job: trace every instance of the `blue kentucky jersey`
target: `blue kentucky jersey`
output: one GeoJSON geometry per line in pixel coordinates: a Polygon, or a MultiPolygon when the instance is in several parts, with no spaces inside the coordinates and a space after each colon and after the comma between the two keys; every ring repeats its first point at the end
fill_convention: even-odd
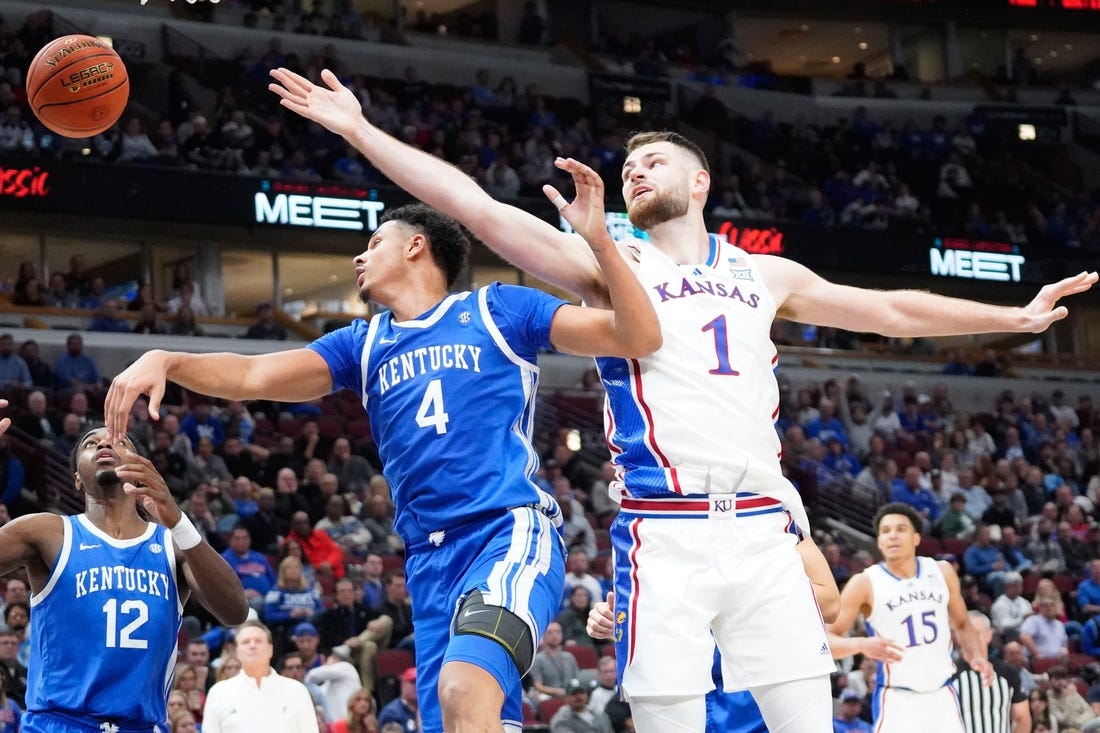
{"type": "Polygon", "coordinates": [[[85,515],[65,517],[63,544],[46,587],[31,599],[33,628],[26,700],[28,711],[60,713],[78,719],[108,721],[125,728],[142,727],[148,729],[166,722],[166,700],[172,681],[182,609],[175,576],[176,560],[170,535],[162,526],[150,523],[141,537],[118,541],[95,528],[85,515]]]}
{"type": "Polygon", "coordinates": [[[561,515],[552,497],[531,482],[539,462],[531,440],[538,377],[537,352],[550,347],[550,321],[564,301],[535,290],[496,283],[473,292],[454,293],[415,320],[397,323],[389,311],[326,335],[309,345],[329,363],[335,389],[346,388],[359,394],[367,411],[396,506],[395,529],[409,543],[426,540],[442,543],[443,531],[516,506],[537,505],[559,524],[561,515]]]}

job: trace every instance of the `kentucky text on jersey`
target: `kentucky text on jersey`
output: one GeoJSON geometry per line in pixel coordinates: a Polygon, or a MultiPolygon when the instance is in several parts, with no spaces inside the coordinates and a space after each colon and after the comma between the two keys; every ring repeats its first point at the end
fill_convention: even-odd
{"type": "Polygon", "coordinates": [[[681,282],[675,285],[669,282],[662,283],[654,286],[654,290],[660,295],[662,303],[672,300],[694,295],[706,294],[737,300],[755,309],[758,305],[760,296],[755,293],[744,295],[738,287],[727,287],[726,283],[703,280],[694,280],[684,277],[681,282]]]}
{"type": "Polygon", "coordinates": [[[137,592],[166,599],[170,598],[169,576],[165,573],[140,568],[134,569],[118,565],[94,567],[77,572],[75,577],[76,583],[75,597],[79,598],[92,593],[121,589],[132,592],[137,592]]]}
{"type": "Polygon", "coordinates": [[[383,364],[378,370],[380,394],[384,394],[389,388],[409,379],[445,369],[471,370],[480,374],[480,365],[481,347],[467,344],[445,344],[435,346],[421,347],[392,358],[383,364]]]}
{"type": "Polygon", "coordinates": [[[885,602],[885,606],[892,611],[908,603],[916,601],[931,601],[938,604],[944,603],[944,597],[942,592],[937,592],[925,589],[917,590],[901,594],[890,600],[885,602]]]}

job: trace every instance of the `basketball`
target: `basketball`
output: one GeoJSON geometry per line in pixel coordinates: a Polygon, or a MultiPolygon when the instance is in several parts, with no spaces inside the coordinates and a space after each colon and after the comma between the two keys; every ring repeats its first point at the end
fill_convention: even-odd
{"type": "Polygon", "coordinates": [[[28,104],[40,121],[53,132],[66,137],[83,138],[103,132],[116,122],[125,109],[130,91],[127,71],[119,55],[104,41],[87,35],[69,35],[52,40],[38,52],[30,64],[26,81],[28,104]]]}

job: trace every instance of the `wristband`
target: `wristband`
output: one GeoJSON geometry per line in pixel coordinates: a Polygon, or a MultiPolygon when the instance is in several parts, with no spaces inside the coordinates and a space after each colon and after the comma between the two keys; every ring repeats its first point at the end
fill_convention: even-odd
{"type": "Polygon", "coordinates": [[[176,543],[181,550],[185,551],[193,548],[199,545],[203,540],[201,535],[186,514],[181,513],[181,518],[170,531],[176,543]]]}

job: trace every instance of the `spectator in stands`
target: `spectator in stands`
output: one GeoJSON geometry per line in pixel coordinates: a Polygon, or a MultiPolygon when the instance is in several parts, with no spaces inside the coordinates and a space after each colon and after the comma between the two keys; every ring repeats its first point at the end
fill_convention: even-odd
{"type": "Polygon", "coordinates": [[[363,456],[352,453],[350,441],[342,437],[335,440],[327,464],[327,471],[338,475],[340,488],[346,492],[359,493],[366,489],[372,476],[377,473],[363,456]]]}
{"type": "Polygon", "coordinates": [[[579,670],[575,657],[569,652],[563,649],[563,635],[561,625],[556,621],[552,621],[547,627],[543,635],[538,652],[536,653],[528,676],[539,700],[544,700],[553,697],[561,697],[567,694],[566,689],[569,681],[578,677],[579,670]]]}
{"type": "Polygon", "coordinates": [[[559,479],[555,484],[555,495],[562,513],[563,523],[561,529],[568,552],[572,553],[579,550],[589,557],[594,557],[597,551],[594,532],[585,515],[582,505],[574,498],[568,480],[559,479]]]}
{"type": "Polygon", "coordinates": [[[87,291],[80,298],[77,304],[78,309],[95,310],[101,306],[106,297],[107,286],[105,280],[101,277],[97,277],[92,279],[91,283],[87,291]]]}
{"type": "Polygon", "coordinates": [[[839,711],[833,722],[833,733],[871,733],[872,729],[871,725],[860,717],[863,710],[863,699],[859,694],[853,691],[846,691],[841,694],[839,711]]]}
{"type": "MultiPolygon", "coordinates": [[[[862,469],[860,462],[851,452],[847,451],[839,437],[833,436],[828,439],[828,453],[822,462],[829,469],[847,477],[855,477],[862,469]]],[[[936,511],[938,516],[939,511],[938,505],[936,511]]]]}
{"type": "Polygon", "coordinates": [[[299,622],[310,619],[324,608],[320,593],[309,582],[304,575],[301,561],[294,557],[285,557],[279,564],[276,585],[265,595],[263,619],[272,630],[276,645],[285,647],[290,632],[299,622]]]}
{"type": "Polygon", "coordinates": [[[274,490],[268,487],[263,487],[257,493],[257,499],[258,511],[243,520],[243,524],[249,531],[255,546],[268,554],[275,551],[282,539],[289,531],[290,526],[289,521],[281,518],[276,513],[276,498],[274,490]]]}
{"type": "Polygon", "coordinates": [[[303,662],[306,672],[321,666],[324,662],[324,657],[319,650],[320,639],[318,629],[310,622],[306,621],[295,624],[291,637],[294,645],[303,662]]]}
{"type": "Polygon", "coordinates": [[[229,548],[222,555],[240,578],[250,605],[258,611],[262,610],[267,593],[275,586],[277,579],[274,571],[265,555],[251,549],[251,535],[245,527],[239,526],[230,531],[229,548]]]}
{"type": "Polygon", "coordinates": [[[1013,570],[1004,575],[1004,593],[995,599],[991,609],[992,626],[1006,638],[1014,638],[1024,620],[1033,613],[1031,605],[1021,594],[1023,585],[1023,580],[1021,575],[1013,570]]]}
{"type": "Polygon", "coordinates": [[[946,512],[939,522],[939,531],[945,539],[968,539],[976,532],[978,525],[966,511],[966,494],[957,492],[952,495],[946,512]]]}
{"type": "Polygon", "coordinates": [[[186,435],[192,446],[197,447],[201,438],[207,438],[211,441],[212,447],[217,448],[223,444],[225,437],[224,425],[212,412],[213,407],[209,398],[199,396],[193,401],[190,412],[180,421],[180,432],[186,435]]]}
{"type": "Polygon", "coordinates": [[[568,591],[567,604],[556,618],[562,629],[564,646],[568,647],[580,645],[594,648],[597,644],[596,640],[589,636],[586,630],[587,618],[595,599],[601,597],[592,595],[587,588],[581,585],[575,585],[568,591]]]}
{"type": "Polygon", "coordinates": [[[369,609],[376,609],[384,599],[384,584],[382,578],[384,571],[384,563],[381,556],[375,553],[370,553],[366,558],[362,567],[363,576],[362,581],[363,588],[362,603],[369,609]]]}
{"type": "Polygon", "coordinates": [[[546,25],[545,21],[538,13],[536,3],[532,0],[528,0],[524,5],[524,13],[521,19],[517,41],[523,45],[537,46],[545,44],[546,25]]]}
{"type": "Polygon", "coordinates": [[[833,438],[838,439],[846,448],[848,444],[848,437],[840,420],[835,415],[835,405],[831,400],[823,398],[818,403],[818,415],[814,418],[803,424],[807,438],[812,439],[816,438],[824,444],[833,438]]]}
{"type": "Polygon", "coordinates": [[[61,427],[55,411],[49,408],[47,399],[43,391],[35,390],[28,394],[26,403],[27,411],[16,418],[15,425],[38,441],[44,441],[47,445],[51,445],[61,433],[61,427]]]}
{"type": "Polygon", "coordinates": [[[335,606],[323,612],[317,622],[320,633],[320,648],[323,653],[339,653],[355,664],[358,670],[357,681],[366,689],[374,689],[374,660],[380,646],[388,641],[392,633],[392,619],[366,606],[356,599],[355,584],[346,577],[335,584],[335,606]]]}
{"type": "MultiPolygon", "coordinates": [[[[209,484],[200,484],[191,491],[186,501],[181,505],[181,509],[193,523],[201,536],[218,552],[224,551],[225,543],[219,530],[219,523],[210,507],[211,495],[209,484]]],[[[217,490],[213,489],[213,495],[217,498],[217,490]]]]}
{"type": "Polygon", "coordinates": [[[1057,524],[1057,538],[1067,568],[1071,571],[1076,572],[1082,570],[1091,558],[1091,554],[1087,544],[1073,534],[1072,527],[1068,521],[1062,521],[1057,524]]]}
{"type": "Polygon", "coordinates": [[[165,329],[160,324],[158,320],[159,316],[154,304],[148,303],[141,306],[138,318],[133,327],[132,332],[139,334],[165,334],[165,329]]]}
{"type": "Polygon", "coordinates": [[[32,378],[27,364],[20,356],[16,354],[14,340],[10,333],[0,334],[0,389],[6,389],[12,387],[30,388],[32,384],[32,378]]]}
{"type": "Polygon", "coordinates": [[[55,363],[54,370],[55,382],[59,390],[79,390],[86,389],[99,390],[101,386],[100,372],[95,360],[84,352],[84,344],[82,336],[77,333],[72,333],[66,339],[66,352],[61,355],[55,363]]]}
{"type": "Polygon", "coordinates": [[[25,708],[25,700],[28,671],[26,667],[18,661],[17,655],[20,639],[16,632],[5,629],[0,631],[0,679],[3,679],[7,696],[21,706],[25,708]]]}
{"type": "Polygon", "coordinates": [[[345,573],[342,549],[325,532],[312,528],[307,511],[296,511],[291,518],[291,530],[285,541],[295,541],[299,543],[323,584],[327,578],[340,579],[345,573]]]}
{"type": "Polygon", "coordinates": [[[999,548],[1005,560],[1007,569],[1020,573],[1029,572],[1034,565],[1021,547],[1018,532],[1014,527],[1007,526],[1001,528],[1001,540],[999,548]]]}
{"type": "Polygon", "coordinates": [[[378,714],[378,724],[383,731],[389,723],[395,723],[401,726],[400,731],[415,731],[419,729],[418,716],[418,701],[416,687],[416,667],[410,667],[400,675],[400,691],[398,697],[383,707],[378,714]]]}
{"type": "Polygon", "coordinates": [[[184,495],[188,485],[185,479],[189,464],[186,458],[173,445],[172,436],[167,430],[159,429],[154,431],[153,443],[149,457],[163,477],[173,494],[178,497],[184,495]]]}
{"type": "Polygon", "coordinates": [[[611,498],[609,487],[615,478],[616,472],[614,464],[609,461],[601,463],[600,476],[590,485],[589,496],[595,516],[602,522],[618,513],[620,505],[611,498]]]}
{"type": "Polygon", "coordinates": [[[260,445],[245,445],[240,438],[231,432],[229,432],[222,447],[222,457],[230,474],[238,478],[243,477],[252,482],[257,482],[260,478],[263,466],[262,462],[269,452],[260,445]]]}
{"type": "Polygon", "coordinates": [[[57,308],[75,308],[77,303],[77,296],[68,291],[66,278],[64,273],[56,271],[50,275],[48,287],[44,293],[44,297],[47,306],[57,308]]]}
{"type": "Polygon", "coordinates": [[[392,631],[390,637],[390,648],[404,649],[415,653],[414,627],[410,600],[407,591],[405,575],[401,570],[392,570],[383,574],[383,597],[376,609],[380,614],[390,617],[392,624],[392,631]]]}
{"type": "MultiPolygon", "coordinates": [[[[293,468],[280,468],[276,475],[276,499],[275,514],[289,524],[296,513],[305,513],[307,522],[309,506],[308,501],[299,491],[299,481],[293,468]]],[[[275,452],[271,451],[274,457],[275,452]]]]}
{"type": "Polygon", "coordinates": [[[893,396],[888,390],[883,392],[881,402],[868,418],[875,433],[882,436],[886,440],[892,442],[901,428],[900,418],[894,407],[893,396]]]}
{"type": "Polygon", "coordinates": [[[943,370],[943,374],[955,376],[971,376],[973,373],[973,369],[969,363],[962,358],[959,351],[953,350],[948,353],[948,358],[943,370]]]}
{"type": "Polygon", "coordinates": [[[33,506],[23,506],[27,503],[21,498],[24,487],[25,475],[23,464],[13,453],[11,447],[11,437],[5,434],[0,434],[0,503],[4,504],[11,516],[16,517],[33,510],[33,506]]]}
{"type": "Polygon", "coordinates": [[[1019,627],[1019,641],[1027,651],[1031,659],[1062,659],[1068,657],[1068,639],[1064,625],[1056,616],[1057,609],[1053,600],[1045,598],[1038,601],[1038,613],[1028,616],[1019,627]]]}
{"type": "Polygon", "coordinates": [[[119,302],[113,298],[101,299],[99,307],[88,328],[89,331],[100,332],[129,333],[132,329],[127,321],[119,317],[119,302]]]}
{"type": "Polygon", "coordinates": [[[1100,559],[1093,559],[1087,565],[1089,575],[1077,586],[1076,600],[1081,620],[1086,621],[1100,613],[1100,559]]]}
{"type": "Polygon", "coordinates": [[[324,707],[324,694],[316,684],[306,681],[307,665],[301,654],[295,649],[283,655],[281,659],[280,670],[280,675],[302,683],[305,687],[313,704],[318,707],[324,707]]]}
{"type": "Polygon", "coordinates": [[[150,162],[157,154],[157,150],[145,132],[141,119],[137,117],[132,117],[126,123],[125,129],[120,138],[119,155],[117,159],[120,162],[150,162]]]}
{"type": "Polygon", "coordinates": [[[76,302],[88,292],[91,286],[91,278],[88,273],[85,259],[82,254],[74,254],[70,259],[70,268],[68,272],[65,276],[66,282],[66,289],[69,294],[74,297],[73,306],[75,306],[76,302]]]}
{"type": "Polygon", "coordinates": [[[1050,715],[1058,724],[1060,728],[1078,728],[1096,717],[1091,707],[1079,693],[1076,686],[1070,678],[1065,667],[1059,666],[1050,669],[1049,676],[1051,686],[1047,693],[1050,715]]]}
{"type": "Polygon", "coordinates": [[[72,413],[67,413],[62,420],[62,430],[61,434],[57,439],[54,444],[55,451],[64,456],[70,455],[74,449],[82,434],[82,428],[79,417],[72,413]]]}
{"type": "Polygon", "coordinates": [[[995,489],[992,493],[992,503],[982,515],[981,520],[982,524],[1002,528],[1009,527],[1016,528],[1016,515],[1009,503],[1009,495],[1002,489],[995,489]]]}
{"type": "Polygon", "coordinates": [[[169,322],[168,327],[168,332],[174,336],[202,336],[203,332],[202,327],[195,320],[195,312],[189,307],[185,305],[179,307],[175,314],[169,322]]]}
{"type": "Polygon", "coordinates": [[[33,386],[41,388],[53,388],[55,383],[52,370],[48,364],[40,357],[37,342],[32,339],[27,339],[20,347],[19,355],[27,365],[30,372],[33,386]]]}
{"type": "Polygon", "coordinates": [[[286,329],[275,322],[273,306],[269,303],[262,303],[257,306],[257,320],[249,328],[244,337],[250,339],[261,339],[285,341],[288,337],[286,329]]]}
{"type": "Polygon", "coordinates": [[[550,721],[550,733],[612,733],[612,725],[606,714],[600,711],[593,711],[589,706],[589,687],[573,677],[565,685],[566,703],[555,712],[550,721]]]}
{"type": "Polygon", "coordinates": [[[1003,589],[1006,566],[1005,560],[999,549],[991,542],[991,531],[989,525],[981,524],[976,531],[973,543],[965,551],[963,561],[967,573],[976,577],[990,592],[991,596],[996,597],[1000,595],[1003,589]]]}
{"type": "Polygon", "coordinates": [[[17,306],[37,307],[46,307],[49,305],[41,282],[37,277],[32,277],[26,281],[22,289],[15,292],[13,299],[13,304],[17,306]]]}
{"type": "Polygon", "coordinates": [[[305,680],[320,687],[324,702],[317,714],[319,726],[326,721],[345,722],[351,696],[361,688],[358,672],[343,653],[333,653],[324,657],[324,664],[307,670],[305,680]]]}
{"type": "MultiPolygon", "coordinates": [[[[358,518],[350,514],[346,499],[338,494],[330,494],[325,502],[325,516],[316,523],[314,528],[329,535],[346,554],[360,558],[365,558],[372,538],[369,531],[358,518]]],[[[326,474],[335,487],[336,477],[332,474],[326,474]]]]}
{"type": "Polygon", "coordinates": [[[210,310],[206,307],[206,303],[202,298],[194,281],[190,279],[191,271],[185,262],[178,262],[176,266],[172,288],[172,295],[168,299],[168,315],[176,315],[182,307],[187,306],[197,317],[210,316],[210,310]]]}
{"type": "Polygon", "coordinates": [[[902,502],[914,507],[925,519],[926,526],[938,520],[941,512],[938,502],[930,489],[921,486],[922,471],[918,466],[912,465],[905,469],[904,478],[893,487],[890,501],[902,502]]]}

